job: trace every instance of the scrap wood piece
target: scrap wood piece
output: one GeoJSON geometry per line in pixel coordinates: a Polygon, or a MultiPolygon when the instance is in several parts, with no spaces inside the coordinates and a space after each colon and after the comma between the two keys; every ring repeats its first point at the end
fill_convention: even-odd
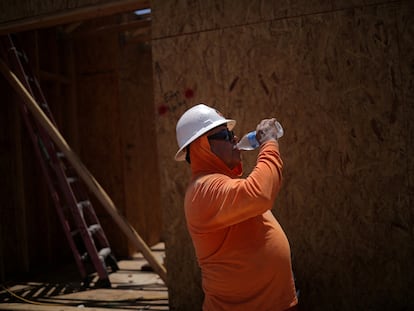
{"type": "Polygon", "coordinates": [[[109,301],[113,302],[115,301],[138,300],[168,300],[168,293],[165,291],[135,290],[131,289],[127,290],[109,289],[94,289],[80,292],[67,294],[52,297],[61,300],[89,301],[109,301]]]}

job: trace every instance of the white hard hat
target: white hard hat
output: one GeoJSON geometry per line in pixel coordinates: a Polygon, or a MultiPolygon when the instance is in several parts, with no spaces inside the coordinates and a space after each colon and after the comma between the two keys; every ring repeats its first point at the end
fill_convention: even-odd
{"type": "Polygon", "coordinates": [[[179,119],[176,126],[176,135],[179,148],[175,156],[175,161],[181,161],[185,160],[185,155],[186,153],[185,148],[192,142],[207,132],[216,127],[227,123],[228,130],[232,130],[236,123],[236,120],[226,119],[215,109],[202,104],[199,104],[187,110],[179,119]]]}

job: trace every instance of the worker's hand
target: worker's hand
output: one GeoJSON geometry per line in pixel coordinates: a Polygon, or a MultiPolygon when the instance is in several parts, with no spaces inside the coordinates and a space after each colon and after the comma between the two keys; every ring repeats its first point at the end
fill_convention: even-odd
{"type": "Polygon", "coordinates": [[[256,130],[256,138],[260,145],[268,141],[277,141],[278,137],[278,128],[277,128],[275,123],[276,119],[274,118],[270,118],[272,119],[265,119],[263,120],[257,125],[256,130]]]}

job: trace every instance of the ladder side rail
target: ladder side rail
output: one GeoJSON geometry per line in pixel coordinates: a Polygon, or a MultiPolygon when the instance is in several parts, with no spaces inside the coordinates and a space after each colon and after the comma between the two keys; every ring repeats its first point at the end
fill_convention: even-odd
{"type": "Polygon", "coordinates": [[[88,227],[85,220],[82,216],[78,206],[78,202],[68,179],[58,158],[56,150],[52,150],[52,145],[49,146],[52,160],[56,165],[56,169],[58,182],[62,190],[64,195],[80,233],[85,246],[95,268],[98,274],[101,279],[108,279],[108,275],[105,264],[99,256],[98,251],[94,242],[89,232],[88,227]]]}
{"type": "Polygon", "coordinates": [[[99,241],[102,248],[109,248],[110,244],[106,236],[102,226],[93,206],[92,202],[90,199],[89,194],[85,185],[82,179],[81,179],[76,171],[66,158],[62,152],[59,157],[62,161],[62,165],[68,176],[72,176],[77,179],[77,183],[72,186],[72,188],[78,199],[79,204],[81,204],[84,215],[85,221],[89,226],[93,225],[97,225],[100,229],[96,231],[95,236],[99,241]]]}
{"type": "Polygon", "coordinates": [[[28,58],[23,49],[19,49],[20,45],[17,38],[13,39],[12,35],[8,35],[9,45],[14,52],[15,56],[14,61],[17,67],[19,67],[19,71],[24,78],[26,82],[25,86],[36,101],[38,105],[48,117],[51,122],[57,127],[57,124],[49,107],[43,92],[40,86],[40,84],[34,73],[32,68],[29,64],[28,58]]]}
{"type": "Polygon", "coordinates": [[[102,226],[90,200],[85,187],[81,179],[76,175],[78,179],[76,186],[80,186],[76,189],[79,196],[83,198],[87,198],[87,202],[83,203],[83,208],[85,215],[84,217],[89,225],[97,225],[98,229],[96,230],[94,235],[98,241],[102,248],[110,248],[110,245],[102,226]]]}
{"type": "Polygon", "coordinates": [[[46,180],[47,185],[51,194],[55,209],[57,213],[58,217],[60,221],[63,226],[63,230],[73,254],[74,258],[80,274],[82,278],[86,278],[87,272],[82,260],[81,256],[78,251],[75,242],[71,233],[71,230],[61,207],[61,203],[60,196],[57,191],[52,180],[51,175],[50,168],[48,168],[46,163],[47,159],[43,158],[47,155],[42,154],[43,151],[39,145],[40,143],[40,139],[35,133],[35,125],[31,121],[27,109],[24,109],[22,102],[19,109],[23,111],[23,118],[28,131],[31,138],[32,144],[34,148],[35,153],[41,165],[41,169],[46,180]]]}

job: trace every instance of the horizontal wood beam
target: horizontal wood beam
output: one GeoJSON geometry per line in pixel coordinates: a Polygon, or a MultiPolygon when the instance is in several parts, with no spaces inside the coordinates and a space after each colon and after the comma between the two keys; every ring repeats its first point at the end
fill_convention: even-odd
{"type": "Polygon", "coordinates": [[[126,36],[125,38],[125,42],[126,44],[137,43],[146,43],[151,41],[151,35],[147,34],[149,35],[144,35],[130,36],[126,36]]]}
{"type": "Polygon", "coordinates": [[[0,23],[0,35],[8,34],[37,29],[45,28],[73,23],[96,18],[128,12],[132,12],[136,10],[148,8],[150,7],[150,0],[115,0],[108,3],[93,5],[85,7],[72,9],[68,9],[57,12],[36,16],[21,19],[4,23],[0,23]]]}
{"type": "Polygon", "coordinates": [[[101,33],[110,33],[128,31],[136,29],[143,29],[147,32],[151,30],[151,20],[149,19],[145,19],[147,20],[142,20],[127,22],[119,24],[113,25],[107,25],[99,27],[95,29],[77,32],[77,33],[73,35],[76,37],[81,37],[100,34],[101,33]]]}

